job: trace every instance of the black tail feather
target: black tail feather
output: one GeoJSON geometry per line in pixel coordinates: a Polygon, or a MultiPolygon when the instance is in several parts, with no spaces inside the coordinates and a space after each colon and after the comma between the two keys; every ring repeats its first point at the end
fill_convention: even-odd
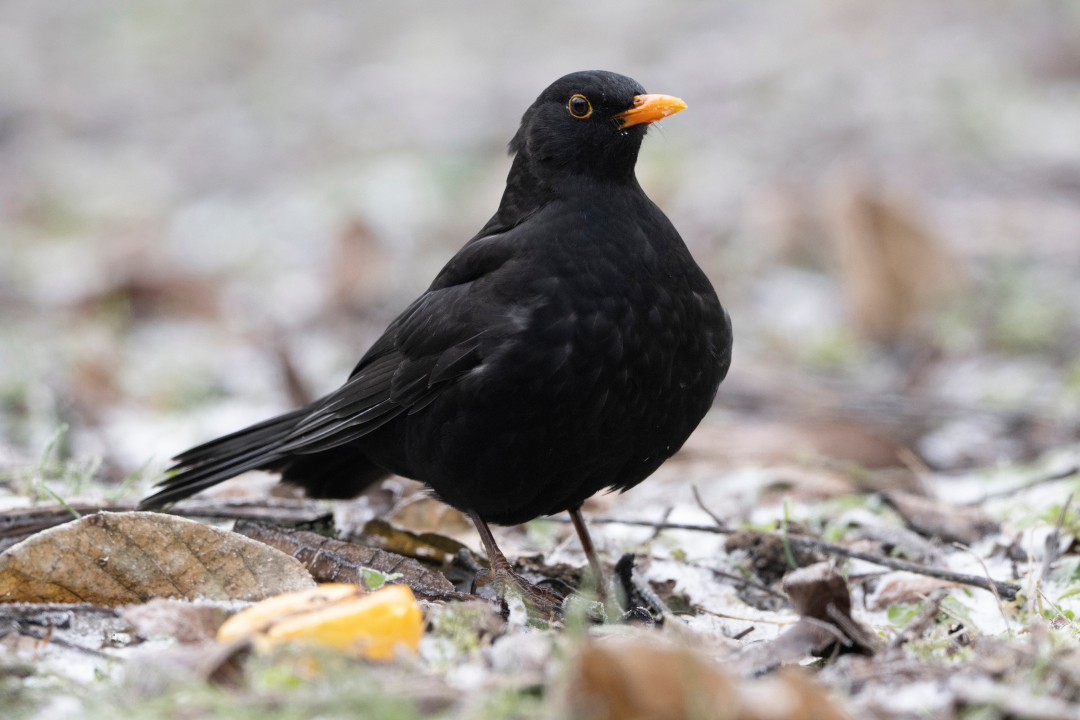
{"type": "Polygon", "coordinates": [[[262,444],[271,445],[288,435],[301,419],[311,412],[313,406],[309,405],[272,418],[189,449],[173,458],[177,463],[171,470],[182,469],[236,453],[262,444]]]}
{"type": "Polygon", "coordinates": [[[374,465],[355,448],[337,448],[328,451],[299,455],[281,449],[282,442],[312,409],[308,406],[270,419],[188,450],[174,458],[178,463],[169,470],[177,472],[159,484],[161,490],[140,502],[139,510],[152,510],[182,499],[244,472],[256,469],[281,472],[283,481],[303,486],[311,498],[344,498],[354,496],[370,483],[389,474],[384,470],[374,465]]]}

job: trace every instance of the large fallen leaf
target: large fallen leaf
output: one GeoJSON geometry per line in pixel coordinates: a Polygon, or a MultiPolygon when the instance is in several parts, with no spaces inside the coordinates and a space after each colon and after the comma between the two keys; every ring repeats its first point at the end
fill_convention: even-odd
{"type": "Polygon", "coordinates": [[[156,597],[196,599],[257,601],[281,593],[314,587],[311,576],[298,561],[275,549],[234,533],[169,515],[148,512],[114,513],[102,512],[38,533],[0,554],[0,602],[82,602],[111,606],[143,602],[156,597]]]}
{"type": "Polygon", "coordinates": [[[255,639],[257,648],[267,649],[281,642],[292,641],[328,646],[343,651],[361,654],[371,659],[390,659],[400,645],[416,652],[423,632],[424,616],[408,586],[392,584],[370,594],[359,586],[350,584],[326,584],[310,590],[286,594],[264,601],[233,616],[219,630],[218,639],[226,643],[248,637],[255,639]]]}

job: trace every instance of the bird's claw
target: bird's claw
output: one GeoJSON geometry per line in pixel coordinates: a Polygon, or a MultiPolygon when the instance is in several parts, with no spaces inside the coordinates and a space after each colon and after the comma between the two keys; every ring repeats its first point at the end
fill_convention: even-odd
{"type": "Polygon", "coordinates": [[[474,584],[477,588],[493,582],[496,594],[500,599],[505,598],[507,594],[519,594],[525,603],[546,615],[555,614],[561,614],[562,599],[549,591],[531,583],[515,572],[504,558],[497,558],[492,565],[492,569],[484,569],[477,573],[474,584]]]}

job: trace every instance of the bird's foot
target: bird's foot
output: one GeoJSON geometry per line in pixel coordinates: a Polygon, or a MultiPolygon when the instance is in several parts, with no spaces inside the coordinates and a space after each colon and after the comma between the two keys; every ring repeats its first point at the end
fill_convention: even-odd
{"type": "Polygon", "coordinates": [[[505,557],[499,554],[491,562],[491,569],[484,569],[476,575],[475,584],[478,588],[493,582],[495,593],[500,599],[504,599],[509,595],[520,595],[525,604],[545,616],[557,615],[561,614],[562,599],[545,589],[531,583],[515,572],[505,557]]]}

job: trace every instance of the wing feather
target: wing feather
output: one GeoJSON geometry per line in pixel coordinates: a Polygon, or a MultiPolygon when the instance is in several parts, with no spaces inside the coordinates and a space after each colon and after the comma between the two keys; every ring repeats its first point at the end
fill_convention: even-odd
{"type": "Polygon", "coordinates": [[[141,507],[153,508],[185,497],[250,469],[286,470],[299,454],[306,456],[339,447],[359,439],[405,413],[414,414],[433,403],[446,388],[483,361],[483,337],[491,332],[492,304],[475,284],[498,270],[516,254],[519,244],[506,234],[474,237],[441,271],[426,293],[411,304],[387,329],[362,358],[341,388],[312,404],[193,448],[176,457],[175,474],[159,485],[164,489],[143,501],[141,507]],[[476,303],[485,309],[484,317],[478,317],[476,303]]]}

